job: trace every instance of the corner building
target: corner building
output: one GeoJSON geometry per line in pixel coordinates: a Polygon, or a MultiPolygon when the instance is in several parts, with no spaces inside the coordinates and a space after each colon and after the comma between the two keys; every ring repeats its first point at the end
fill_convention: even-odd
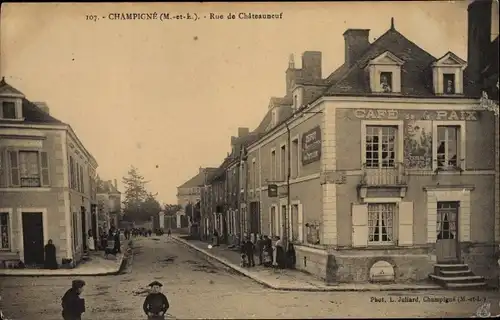
{"type": "Polygon", "coordinates": [[[434,272],[435,264],[464,263],[476,274],[489,279],[495,278],[496,263],[493,259],[495,243],[500,241],[496,223],[499,214],[494,202],[495,178],[495,115],[479,108],[478,90],[468,76],[467,63],[450,51],[437,59],[396,31],[393,20],[390,29],[373,43],[369,43],[369,30],[350,29],[345,32],[345,63],[326,78],[321,77],[321,52],[304,52],[301,69],[296,69],[292,58],[287,73],[287,92],[284,98],[272,98],[264,121],[268,121],[267,131],[258,140],[248,145],[248,205],[259,203],[261,212],[250,212],[250,216],[258,216],[263,234],[284,236],[282,217],[286,215],[289,238],[296,244],[297,268],[310,272],[330,282],[354,282],[375,281],[377,277],[397,281],[416,281],[425,279],[434,272]],[[268,184],[278,184],[278,197],[269,198],[267,192],[268,184]],[[288,204],[286,178],[291,165],[290,200],[288,204]]]}

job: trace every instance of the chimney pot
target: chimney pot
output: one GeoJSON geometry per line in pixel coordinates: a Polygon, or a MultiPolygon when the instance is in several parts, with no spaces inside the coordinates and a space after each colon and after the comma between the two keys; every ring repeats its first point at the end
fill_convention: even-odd
{"type": "Polygon", "coordinates": [[[370,45],[369,38],[370,29],[348,29],[343,34],[345,42],[345,62],[348,67],[352,67],[362,55],[366,51],[370,45]]]}
{"type": "Polygon", "coordinates": [[[248,135],[250,131],[249,128],[243,127],[239,127],[238,130],[238,137],[243,137],[248,135]]]}

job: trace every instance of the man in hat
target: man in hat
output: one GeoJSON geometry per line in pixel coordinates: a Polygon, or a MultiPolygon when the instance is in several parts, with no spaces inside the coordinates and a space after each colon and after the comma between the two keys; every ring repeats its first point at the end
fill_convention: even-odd
{"type": "Polygon", "coordinates": [[[62,299],[62,315],[64,320],[81,320],[81,316],[85,311],[85,300],[79,297],[83,290],[86,283],[82,280],[72,280],[72,286],[64,295],[62,299]]]}
{"type": "Polygon", "coordinates": [[[169,307],[169,302],[167,298],[164,294],[160,292],[162,285],[159,281],[154,281],[148,285],[151,287],[151,292],[147,296],[145,300],[143,305],[143,309],[147,316],[149,320],[161,320],[165,319],[165,315],[169,307]]]}

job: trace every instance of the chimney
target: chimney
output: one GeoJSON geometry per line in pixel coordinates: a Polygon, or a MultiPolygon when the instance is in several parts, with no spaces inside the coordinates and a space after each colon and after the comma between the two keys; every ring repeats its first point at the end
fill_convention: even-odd
{"type": "Polygon", "coordinates": [[[205,169],[200,166],[199,169],[199,173],[202,173],[204,170],[205,169]]]}
{"type": "Polygon", "coordinates": [[[287,70],[286,71],[286,93],[287,97],[291,92],[292,87],[295,83],[297,79],[300,75],[300,70],[295,68],[294,54],[289,55],[289,61],[287,70]]]}
{"type": "Polygon", "coordinates": [[[343,34],[345,41],[345,63],[348,67],[352,67],[362,55],[368,48],[370,44],[369,39],[369,29],[348,29],[343,34]]]}
{"type": "Polygon", "coordinates": [[[114,185],[115,189],[119,189],[117,187],[117,179],[114,179],[114,185]]]}
{"type": "Polygon", "coordinates": [[[492,0],[477,0],[468,5],[468,48],[467,63],[468,61],[467,74],[468,78],[474,83],[481,85],[481,71],[485,68],[486,63],[488,48],[490,44],[492,20],[492,0]]]}
{"type": "Polygon", "coordinates": [[[250,131],[249,128],[243,127],[239,127],[238,130],[238,137],[243,137],[248,135],[250,131]]]}
{"type": "Polygon", "coordinates": [[[302,69],[301,73],[302,79],[307,81],[322,80],[322,53],[318,51],[305,51],[302,56],[302,69]]]}
{"type": "Polygon", "coordinates": [[[45,102],[33,102],[37,107],[47,114],[50,114],[50,110],[48,106],[45,102]]]}

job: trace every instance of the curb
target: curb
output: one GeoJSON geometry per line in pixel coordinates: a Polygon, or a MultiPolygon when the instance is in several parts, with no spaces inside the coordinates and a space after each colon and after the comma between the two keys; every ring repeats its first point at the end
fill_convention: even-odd
{"type": "MultiPolygon", "coordinates": [[[[125,257],[125,252],[121,257],[118,263],[118,269],[111,271],[102,272],[72,273],[64,273],[42,274],[23,274],[21,273],[17,274],[13,273],[9,274],[0,274],[0,278],[3,277],[77,277],[100,276],[104,276],[119,275],[126,268],[129,257],[125,257]]],[[[126,246],[127,250],[132,247],[130,241],[126,246]]],[[[67,270],[69,269],[64,269],[67,270]]]]}
{"type": "Polygon", "coordinates": [[[378,288],[349,288],[335,287],[335,286],[323,288],[319,287],[315,288],[291,287],[282,286],[278,285],[274,285],[263,280],[244,269],[239,267],[225,259],[212,254],[192,244],[187,241],[176,236],[172,236],[172,239],[179,243],[191,248],[224,265],[241,274],[270,289],[282,291],[291,291],[314,292],[366,292],[371,291],[375,292],[386,291],[411,291],[434,290],[443,290],[443,288],[437,285],[417,286],[419,287],[414,286],[395,288],[388,287],[386,288],[382,287],[378,288]]]}

